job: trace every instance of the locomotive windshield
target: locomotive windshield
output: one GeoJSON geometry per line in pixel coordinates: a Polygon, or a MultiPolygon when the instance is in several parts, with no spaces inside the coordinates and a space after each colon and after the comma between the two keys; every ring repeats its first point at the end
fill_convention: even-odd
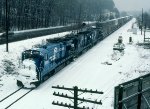
{"type": "Polygon", "coordinates": [[[40,54],[40,52],[35,50],[27,50],[23,52],[22,56],[22,60],[27,59],[32,59],[41,57],[40,54]]]}

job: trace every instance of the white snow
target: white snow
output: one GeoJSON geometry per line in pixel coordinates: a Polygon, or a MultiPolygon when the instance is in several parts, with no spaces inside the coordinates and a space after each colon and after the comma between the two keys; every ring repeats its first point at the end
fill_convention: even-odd
{"type": "Polygon", "coordinates": [[[13,43],[10,43],[9,46],[9,52],[7,53],[5,49],[6,49],[6,45],[0,45],[0,54],[1,52],[0,59],[0,84],[3,84],[1,85],[0,86],[0,99],[4,98],[6,96],[17,89],[18,87],[16,86],[16,82],[15,78],[16,78],[19,65],[21,55],[22,51],[26,50],[24,49],[29,49],[33,46],[37,44],[43,43],[43,40],[46,40],[48,38],[60,37],[65,35],[69,33],[70,32],[63,32],[65,33],[53,34],[55,35],[50,35],[43,37],[35,38],[26,40],[13,43]],[[9,65],[11,65],[11,68],[8,68],[12,70],[10,71],[7,70],[9,65]],[[10,75],[5,75],[8,74],[10,75]]]}
{"type": "MultiPolygon", "coordinates": [[[[73,62],[46,81],[37,88],[9,108],[12,109],[65,109],[65,107],[55,106],[51,104],[53,100],[62,102],[73,103],[69,100],[53,96],[53,91],[66,93],[69,95],[74,96],[69,92],[61,90],[52,89],[52,86],[60,85],[64,85],[65,87],[69,87],[78,86],[79,88],[96,89],[105,93],[102,95],[84,94],[80,96],[83,97],[94,100],[102,100],[103,105],[97,105],[86,103],[79,105],[80,106],[92,107],[95,109],[113,109],[114,91],[114,87],[119,84],[145,74],[149,73],[150,65],[150,50],[137,45],[137,42],[142,42],[144,37],[140,35],[139,29],[137,35],[128,30],[131,29],[132,25],[135,21],[135,18],[128,23],[102,41],[94,47],[81,56],[73,62]],[[113,45],[117,42],[120,35],[123,37],[123,42],[126,46],[123,57],[122,55],[119,60],[111,60],[112,55],[113,51],[113,45]],[[133,43],[129,45],[129,37],[132,37],[133,43]],[[112,63],[110,64],[103,64],[105,63],[112,63]]],[[[5,45],[1,45],[0,48],[1,55],[0,56],[0,75],[2,76],[0,79],[0,99],[4,98],[5,96],[19,88],[16,86],[15,79],[17,75],[16,70],[17,72],[18,59],[21,52],[25,49],[31,48],[34,45],[38,43],[42,40],[48,37],[58,36],[56,35],[52,35],[48,36],[34,39],[29,39],[29,40],[12,43],[10,45],[10,53],[3,52],[5,51],[5,45]],[[7,74],[6,69],[4,64],[8,63],[12,62],[15,67],[11,69],[15,69],[13,74],[7,74]],[[3,60],[7,60],[6,62],[3,60]]],[[[145,35],[150,35],[148,31],[145,35]]],[[[2,107],[0,104],[0,109],[2,107]]]]}

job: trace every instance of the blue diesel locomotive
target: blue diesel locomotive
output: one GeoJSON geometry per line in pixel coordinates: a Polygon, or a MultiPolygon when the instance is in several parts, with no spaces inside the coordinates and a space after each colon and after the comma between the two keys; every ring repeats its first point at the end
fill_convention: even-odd
{"type": "Polygon", "coordinates": [[[71,62],[72,62],[75,57],[77,57],[97,43],[115,30],[122,26],[124,24],[132,18],[130,17],[124,17],[126,18],[122,18],[105,22],[100,23],[95,27],[87,27],[83,30],[77,33],[75,33],[69,34],[63,37],[51,39],[47,39],[47,43],[44,45],[27,50],[22,53],[22,60],[21,67],[19,71],[19,74],[17,78],[17,84],[19,87],[23,87],[32,88],[36,87],[41,83],[54,74],[71,62]],[[121,23],[115,24],[116,20],[121,23]],[[108,27],[109,28],[104,28],[104,27],[108,27]]]}

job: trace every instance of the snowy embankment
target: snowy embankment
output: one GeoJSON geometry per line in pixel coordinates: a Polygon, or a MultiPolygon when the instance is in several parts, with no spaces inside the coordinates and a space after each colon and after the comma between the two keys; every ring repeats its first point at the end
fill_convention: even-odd
{"type": "MultiPolygon", "coordinates": [[[[54,89],[50,87],[57,85],[63,85],[66,87],[70,87],[77,86],[80,88],[96,89],[105,93],[103,95],[85,94],[81,95],[81,96],[89,99],[93,99],[102,100],[103,105],[100,106],[86,103],[79,105],[83,107],[83,105],[92,107],[95,109],[113,109],[114,89],[115,86],[121,83],[132,79],[144,74],[149,73],[150,65],[150,54],[149,49],[145,49],[141,46],[137,46],[137,42],[143,41],[143,36],[140,35],[140,30],[137,35],[127,30],[131,29],[132,25],[135,21],[135,18],[115,32],[88,51],[73,62],[69,65],[60,71],[26,96],[15,104],[10,107],[10,109],[65,109],[62,107],[52,105],[52,100],[58,100],[62,102],[72,103],[70,100],[61,99],[53,96],[54,89]],[[117,42],[118,36],[123,36],[123,42],[125,45],[125,52],[123,56],[120,56],[120,59],[116,61],[115,60],[111,60],[113,52],[113,44],[117,42]],[[133,43],[129,45],[129,37],[132,37],[133,43]],[[106,63],[111,63],[109,65],[106,63]]],[[[0,46],[1,56],[0,62],[1,66],[0,71],[2,76],[0,83],[4,86],[0,86],[0,95],[3,99],[7,94],[12,92],[17,89],[15,78],[17,75],[16,71],[18,63],[18,58],[21,52],[25,49],[30,48],[35,44],[40,42],[43,38],[31,39],[27,41],[23,41],[12,43],[9,53],[5,53],[5,45],[0,46]],[[4,59],[5,60],[11,61],[15,67],[10,69],[14,70],[14,75],[6,74],[9,76],[3,76],[6,72],[4,63],[4,59]]],[[[69,92],[65,91],[69,95],[72,94],[69,92]]],[[[57,91],[64,92],[64,91],[59,90],[57,91]]],[[[146,33],[147,36],[150,33],[146,33]]]]}
{"type": "Polygon", "coordinates": [[[9,45],[9,53],[5,52],[6,50],[6,45],[4,44],[5,45],[0,45],[0,53],[1,51],[0,58],[0,99],[4,98],[2,97],[7,95],[18,88],[16,85],[14,85],[16,81],[15,80],[16,75],[17,77],[17,73],[19,65],[19,59],[20,61],[22,51],[24,51],[24,50],[32,48],[34,45],[38,44],[42,44],[45,40],[49,38],[60,37],[65,35],[71,32],[66,32],[62,33],[50,35],[44,36],[45,37],[34,38],[22,41],[11,43],[9,45]],[[4,90],[7,89],[7,91],[4,90]],[[1,93],[4,92],[6,93],[1,93]]]}

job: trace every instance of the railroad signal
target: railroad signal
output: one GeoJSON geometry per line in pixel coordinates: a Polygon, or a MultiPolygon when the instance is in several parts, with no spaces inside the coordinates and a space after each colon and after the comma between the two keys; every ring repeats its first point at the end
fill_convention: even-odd
{"type": "Polygon", "coordinates": [[[80,107],[78,105],[84,102],[92,103],[100,105],[102,105],[101,99],[100,101],[94,100],[90,100],[86,99],[83,97],[84,98],[79,98],[78,96],[84,93],[90,93],[99,94],[103,94],[103,92],[95,90],[94,92],[92,89],[89,90],[85,88],[86,89],[80,89],[76,86],[72,88],[67,88],[63,86],[61,88],[58,84],[57,86],[52,86],[52,88],[65,90],[69,91],[73,91],[74,93],[73,92],[74,96],[72,97],[73,96],[68,96],[67,94],[56,92],[53,93],[54,96],[56,96],[70,99],[71,101],[74,100],[74,105],[69,104],[57,101],[56,102],[54,101],[53,100],[52,104],[55,105],[71,108],[78,109],[89,109],[89,107],[84,107],[86,106],[80,107]],[[78,92],[83,92],[80,94],[78,94],[78,92]],[[79,100],[81,103],[78,103],[79,100]]]}

